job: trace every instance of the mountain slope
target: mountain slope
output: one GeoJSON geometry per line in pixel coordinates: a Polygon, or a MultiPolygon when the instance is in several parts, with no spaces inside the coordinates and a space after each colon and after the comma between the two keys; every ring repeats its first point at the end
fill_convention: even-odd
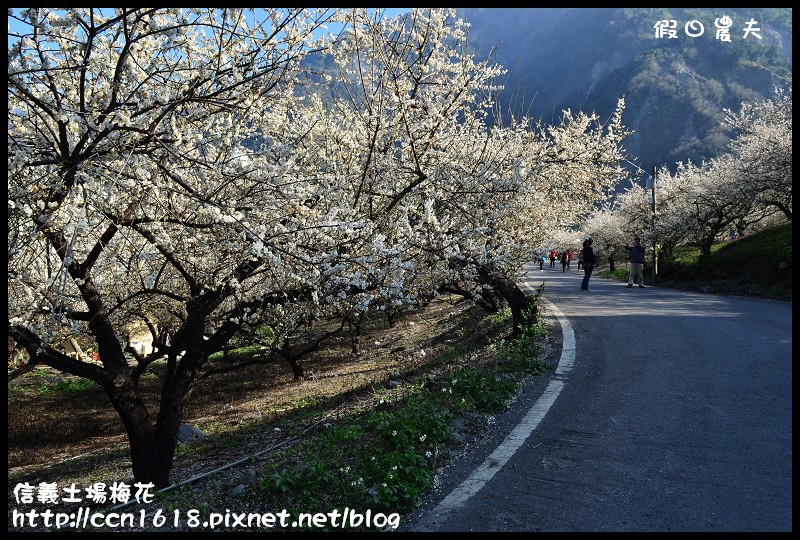
{"type": "Polygon", "coordinates": [[[549,123],[557,121],[562,109],[593,111],[607,119],[620,96],[626,99],[625,125],[636,132],[626,141],[626,149],[644,169],[664,164],[672,167],[678,161],[699,161],[716,156],[730,139],[722,124],[724,107],[737,110],[743,101],[771,98],[776,87],[791,87],[791,9],[777,8],[755,9],[733,8],[696,9],[636,8],[484,8],[459,10],[459,15],[471,23],[470,43],[478,57],[486,56],[497,46],[493,59],[510,69],[500,103],[516,114],[528,114],[549,123]],[[657,38],[654,24],[663,19],[676,20],[677,38],[657,38]],[[715,39],[715,20],[730,16],[730,43],[715,39]],[[703,23],[704,33],[696,38],[687,35],[684,24],[694,20],[703,23]],[[753,35],[742,37],[750,19],[755,19],[761,40],[753,35]]]}

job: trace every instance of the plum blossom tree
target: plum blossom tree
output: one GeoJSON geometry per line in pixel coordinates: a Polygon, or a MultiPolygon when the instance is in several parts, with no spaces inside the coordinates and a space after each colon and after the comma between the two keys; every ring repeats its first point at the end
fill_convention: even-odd
{"type": "Polygon", "coordinates": [[[286,166],[255,171],[240,143],[253,117],[283,125],[296,99],[292,86],[314,30],[326,20],[324,10],[274,9],[260,22],[242,10],[212,9],[28,9],[20,15],[31,27],[9,50],[9,219],[14,231],[9,233],[9,334],[29,352],[31,364],[44,364],[102,385],[127,430],[135,478],[162,486],[168,482],[179,424],[190,390],[209,354],[223,347],[249,314],[268,304],[278,309],[295,295],[309,294],[300,277],[274,263],[281,247],[266,248],[258,241],[287,226],[263,211],[284,203],[274,196],[277,187],[288,183],[286,166]],[[121,338],[124,322],[146,315],[174,329],[159,408],[151,412],[140,395],[137,381],[153,357],[130,363],[123,353],[121,338]],[[58,338],[67,329],[90,337],[102,364],[87,363],[57,349],[58,338]],[[252,281],[266,284],[253,295],[252,281]]]}
{"type": "Polygon", "coordinates": [[[699,165],[679,163],[675,174],[670,176],[670,172],[664,169],[659,177],[659,189],[663,183],[667,196],[658,200],[664,199],[670,212],[662,212],[670,218],[661,225],[666,237],[681,238],[677,243],[681,241],[695,243],[700,247],[702,257],[709,255],[714,242],[728,231],[738,221],[743,221],[756,212],[760,214],[763,207],[754,208],[754,199],[743,196],[740,188],[742,180],[738,173],[737,159],[729,153],[699,165]]]}
{"type": "MultiPolygon", "coordinates": [[[[348,243],[345,259],[371,263],[352,270],[361,281],[337,302],[341,311],[361,317],[373,309],[388,312],[398,306],[425,303],[437,292],[453,292],[472,298],[488,309],[496,309],[502,300],[510,303],[515,323],[521,323],[525,297],[513,280],[524,262],[530,259],[532,248],[546,233],[537,205],[543,196],[551,199],[551,208],[586,209],[621,177],[619,141],[627,134],[621,124],[622,101],[608,125],[601,125],[595,115],[565,113],[560,126],[532,126],[525,118],[506,127],[487,124],[487,113],[500,89],[493,81],[504,71],[486,61],[477,62],[467,53],[467,25],[450,10],[421,9],[391,21],[373,21],[365,9],[341,12],[348,29],[329,52],[334,61],[327,73],[335,73],[335,84],[326,84],[311,98],[316,104],[308,114],[322,114],[327,120],[301,122],[315,127],[305,134],[312,156],[319,156],[318,148],[326,148],[324,169],[333,177],[332,185],[348,186],[336,194],[347,199],[337,206],[364,217],[363,240],[348,243]],[[392,252],[357,256],[358,244],[374,246],[375,234],[392,252]],[[391,47],[386,46],[386,35],[391,36],[391,47]],[[388,286],[386,276],[394,277],[388,286]]],[[[569,212],[570,223],[578,218],[569,212]]]]}
{"type": "Polygon", "coordinates": [[[726,109],[726,123],[736,131],[736,135],[729,145],[731,152],[739,158],[737,164],[742,181],[739,187],[742,197],[749,198],[758,206],[772,207],[782,212],[790,222],[792,218],[792,93],[790,88],[787,92],[776,90],[775,99],[768,99],[752,104],[745,102],[737,113],[726,109]]]}

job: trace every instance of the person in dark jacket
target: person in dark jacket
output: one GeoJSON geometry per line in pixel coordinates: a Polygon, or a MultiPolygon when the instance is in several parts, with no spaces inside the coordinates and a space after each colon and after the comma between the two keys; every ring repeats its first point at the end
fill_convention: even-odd
{"type": "Polygon", "coordinates": [[[640,288],[644,288],[643,281],[643,268],[645,260],[645,248],[641,245],[639,237],[635,237],[631,245],[626,246],[626,248],[630,253],[630,270],[627,288],[632,288],[634,279],[638,276],[638,285],[640,288]]]}
{"type": "Polygon", "coordinates": [[[585,273],[581,285],[581,291],[589,291],[588,285],[596,260],[592,245],[593,242],[591,238],[584,239],[582,252],[583,260],[583,265],[585,273]]]}

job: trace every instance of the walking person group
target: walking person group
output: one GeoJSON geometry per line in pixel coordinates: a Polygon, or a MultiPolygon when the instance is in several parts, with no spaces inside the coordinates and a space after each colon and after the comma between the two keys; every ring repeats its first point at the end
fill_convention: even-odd
{"type": "MultiPolygon", "coordinates": [[[[582,249],[575,254],[572,250],[568,249],[560,253],[555,250],[539,254],[536,259],[542,271],[547,258],[549,258],[551,268],[555,266],[556,261],[560,262],[563,272],[570,268],[570,261],[577,256],[578,264],[578,270],[584,270],[580,291],[590,291],[589,282],[596,264],[596,255],[592,245],[594,241],[590,238],[586,238],[583,242],[582,249]]],[[[632,243],[625,246],[629,253],[630,269],[626,288],[632,288],[635,281],[639,288],[645,288],[644,279],[645,248],[641,244],[641,240],[638,236],[633,239],[632,243]]]]}
{"type": "MultiPolygon", "coordinates": [[[[556,250],[552,250],[546,253],[538,254],[535,260],[539,263],[540,270],[543,270],[545,262],[549,258],[551,268],[554,268],[557,260],[562,265],[562,272],[571,269],[571,262],[574,257],[574,253],[571,249],[567,249],[560,253],[556,250]]],[[[579,262],[579,270],[581,268],[579,262]]]]}

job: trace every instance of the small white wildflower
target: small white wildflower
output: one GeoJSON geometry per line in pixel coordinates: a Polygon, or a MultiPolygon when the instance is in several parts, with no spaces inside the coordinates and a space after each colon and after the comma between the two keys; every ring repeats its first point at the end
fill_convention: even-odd
{"type": "Polygon", "coordinates": [[[397,470],[398,467],[397,466],[393,466],[392,469],[393,470],[397,470]]]}
{"type": "Polygon", "coordinates": [[[424,434],[420,436],[419,439],[420,442],[424,442],[426,438],[426,435],[424,434]]]}
{"type": "Polygon", "coordinates": [[[429,458],[432,456],[432,452],[430,451],[426,451],[425,456],[429,458]]]}
{"type": "Polygon", "coordinates": [[[393,436],[396,436],[397,435],[397,431],[395,429],[392,433],[393,436]]]}
{"type": "Polygon", "coordinates": [[[382,483],[382,487],[385,487],[383,488],[387,487],[387,483],[383,482],[385,483],[382,483]]]}
{"type": "Polygon", "coordinates": [[[281,432],[281,428],[277,427],[273,429],[275,430],[273,431],[277,432],[281,432]]]}

